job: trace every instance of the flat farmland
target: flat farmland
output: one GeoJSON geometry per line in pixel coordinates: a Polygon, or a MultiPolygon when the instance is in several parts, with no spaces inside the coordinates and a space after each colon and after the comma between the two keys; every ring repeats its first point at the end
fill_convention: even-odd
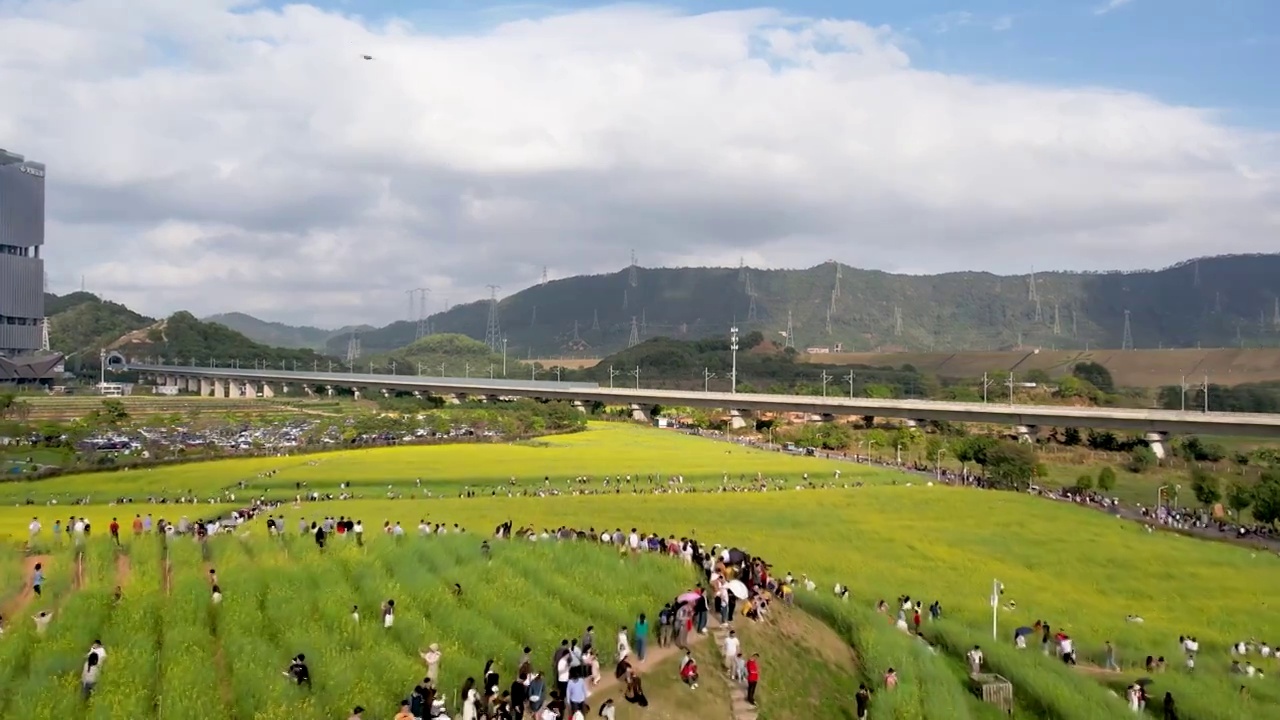
{"type": "Polygon", "coordinates": [[[1178,384],[1183,376],[1195,382],[1208,373],[1211,383],[1226,385],[1280,380],[1280,349],[1215,349],[1123,350],[1059,351],[1044,349],[1037,353],[1030,350],[1001,352],[913,353],[846,353],[801,355],[805,362],[816,364],[858,365],[899,367],[908,363],[924,373],[953,378],[980,378],[985,373],[1025,372],[1031,370],[1042,370],[1053,376],[1067,374],[1076,363],[1096,361],[1109,369],[1118,387],[1155,387],[1178,384]]]}

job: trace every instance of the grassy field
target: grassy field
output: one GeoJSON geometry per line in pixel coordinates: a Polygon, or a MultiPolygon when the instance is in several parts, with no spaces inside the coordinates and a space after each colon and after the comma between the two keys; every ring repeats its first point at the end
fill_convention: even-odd
{"type": "Polygon", "coordinates": [[[175,466],[64,476],[36,483],[0,484],[0,503],[45,502],[56,499],[61,504],[86,496],[96,503],[107,503],[118,497],[131,497],[140,502],[150,496],[174,498],[182,494],[203,498],[225,498],[224,489],[238,490],[238,482],[245,481],[249,493],[293,498],[303,481],[309,490],[338,492],[341,483],[349,483],[355,492],[378,498],[393,490],[406,495],[458,495],[466,488],[490,490],[515,483],[525,488],[543,487],[547,478],[561,491],[570,489],[566,481],[588,474],[598,481],[607,476],[644,478],[682,474],[688,483],[720,483],[727,474],[731,481],[752,480],[756,475],[799,482],[807,472],[813,480],[831,478],[839,468],[846,477],[876,473],[835,461],[784,455],[704,440],[673,431],[661,431],[617,423],[594,423],[585,432],[505,445],[475,444],[394,447],[372,453],[362,450],[334,452],[314,455],[225,460],[175,466]],[[258,476],[271,470],[279,471],[272,478],[258,476]],[[420,477],[426,487],[416,486],[420,477]]]}
{"type": "MultiPolygon", "coordinates": [[[[342,406],[338,401],[326,399],[279,398],[269,399],[221,398],[203,397],[189,395],[179,396],[138,395],[116,398],[131,416],[138,417],[166,414],[198,415],[203,414],[226,414],[247,415],[268,414],[329,413],[339,412],[342,406]]],[[[65,420],[79,418],[101,408],[105,398],[97,395],[50,395],[42,393],[21,394],[18,398],[31,406],[29,420],[65,420]]]]}
{"type": "MultiPolygon", "coordinates": [[[[808,574],[820,585],[818,594],[800,597],[801,612],[781,614],[771,625],[744,627],[744,640],[761,651],[765,669],[761,716],[767,720],[848,717],[850,695],[860,681],[875,685],[889,665],[903,674],[901,692],[878,695],[872,718],[956,718],[992,716],[966,694],[961,655],[981,642],[994,669],[1016,682],[1019,718],[1123,717],[1129,713],[1109,691],[1142,674],[1146,655],[1166,656],[1172,669],[1154,678],[1154,697],[1173,691],[1184,717],[1200,720],[1253,720],[1280,706],[1280,691],[1271,680],[1248,680],[1251,700],[1241,700],[1226,646],[1239,640],[1280,638],[1280,618],[1264,610],[1280,589],[1280,557],[1157,532],[1100,513],[1023,495],[904,483],[898,473],[751,450],[653,429],[609,424],[542,444],[395,448],[294,458],[234,461],[46,481],[30,489],[45,493],[92,493],[95,498],[187,486],[208,494],[246,479],[245,496],[266,490],[291,495],[296,482],[316,488],[351,482],[369,498],[281,507],[290,521],[340,515],[360,518],[370,529],[399,520],[412,534],[420,518],[467,527],[471,540],[418,540],[370,550],[371,560],[341,548],[319,562],[307,540],[270,545],[256,522],[245,542],[217,539],[214,560],[229,594],[221,613],[245,624],[238,635],[199,611],[203,567],[193,545],[183,542],[171,591],[185,603],[155,602],[160,637],[144,647],[164,647],[172,631],[204,656],[253,659],[225,664],[232,691],[198,685],[194,661],[139,662],[132,694],[146,696],[144,678],[159,675],[162,695],[226,712],[216,717],[281,717],[338,716],[351,693],[395,694],[387,673],[332,681],[319,704],[291,705],[287,689],[261,680],[308,641],[321,642],[313,655],[327,667],[337,651],[307,633],[335,633],[352,592],[371,609],[383,594],[403,597],[426,617],[407,640],[379,644],[368,635],[342,635],[337,645],[408,671],[412,648],[435,630],[436,586],[466,572],[469,584],[532,589],[494,592],[491,603],[438,629],[475,632],[476,659],[490,652],[487,636],[505,632],[508,643],[544,624],[552,638],[577,602],[622,616],[668,593],[690,577],[658,563],[649,579],[633,578],[600,548],[532,544],[489,566],[474,564],[476,538],[505,520],[536,527],[638,528],[743,547],[772,561],[775,574],[808,574]],[[839,467],[846,481],[869,480],[860,488],[774,492],[592,495],[456,497],[461,487],[490,488],[511,480],[538,485],[548,475],[559,486],[576,475],[684,474],[689,481],[718,486],[723,476],[828,477],[839,467]],[[1101,664],[1104,641],[1115,643],[1123,673],[1072,670],[1033,651],[1012,650],[1012,630],[1042,618],[1074,636],[1084,665],[1101,664]],[[938,652],[892,629],[889,619],[872,611],[875,601],[904,595],[943,605],[945,621],[925,626],[938,652]],[[1182,670],[1177,637],[1196,634],[1203,650],[1194,675],[1182,670]],[[996,578],[1017,609],[999,611],[997,638],[992,640],[989,592],[996,578]],[[829,600],[835,581],[853,588],[849,604],[829,600]],[[532,597],[530,613],[511,610],[511,597],[532,597]],[[406,499],[380,499],[389,484],[406,499]],[[281,470],[273,479],[256,477],[272,467],[281,470]],[[241,587],[257,604],[243,605],[241,587]],[[183,696],[194,686],[205,696],[183,696]]],[[[199,517],[221,509],[210,505],[39,506],[0,509],[0,533],[22,538],[32,514],[45,521],[84,512],[100,532],[115,513],[199,517]]],[[[47,659],[44,642],[24,652],[0,645],[0,669],[40,718],[65,713],[70,705],[38,703],[35,669],[71,673],[69,640],[47,659]]],[[[50,583],[62,583],[47,602],[88,603],[72,614],[121,624],[123,637],[134,637],[119,610],[99,607],[85,589],[70,594],[70,561],[64,551],[51,557],[50,583]]],[[[89,553],[90,588],[114,585],[110,547],[89,553]]],[[[153,576],[160,560],[131,547],[132,584],[153,576]]],[[[20,559],[9,555],[0,577],[16,598],[20,559]]],[[[662,711],[711,717],[711,705],[695,705],[662,711]]],[[[1273,658],[1260,663],[1269,676],[1280,668],[1273,658]]],[[[94,717],[126,717],[94,708],[94,717]]]]}
{"type": "MultiPolygon", "coordinates": [[[[0,647],[1,713],[7,717],[52,718],[83,714],[96,718],[344,718],[357,703],[369,709],[368,717],[389,718],[425,671],[418,652],[434,641],[442,651],[439,685],[457,710],[456,693],[467,677],[479,677],[487,657],[495,659],[504,690],[511,681],[523,646],[534,647],[534,664],[545,671],[561,638],[579,638],[587,625],[595,625],[601,648],[612,648],[614,631],[643,612],[655,615],[663,602],[691,586],[695,577],[680,563],[653,557],[640,558],[619,571],[617,556],[585,544],[497,543],[487,563],[474,536],[392,539],[374,534],[364,548],[339,540],[321,554],[310,540],[218,537],[210,541],[207,562],[194,540],[171,541],[167,554],[154,536],[132,541],[119,553],[104,539],[89,542],[81,580],[71,581],[69,551],[55,555],[48,591],[40,607],[57,609],[47,636],[39,639],[28,616],[37,605],[18,607],[0,647]],[[109,650],[101,681],[85,711],[77,693],[80,662],[95,638],[109,650]],[[306,653],[315,685],[309,693],[280,676],[294,653],[306,653]],[[387,599],[396,600],[396,626],[383,629],[378,607],[387,599]],[[210,602],[209,568],[215,568],[225,600],[216,607],[210,602]],[[123,587],[122,602],[111,602],[115,586],[123,587]],[[459,598],[449,590],[456,582],[465,589],[459,598]],[[351,618],[353,604],[360,606],[360,621],[351,618]]],[[[674,668],[666,664],[648,688],[658,717],[679,717],[679,710],[698,712],[713,696],[692,704],[672,691],[674,668]]],[[[602,674],[611,678],[612,650],[602,658],[602,674]]],[[[624,701],[615,687],[598,695],[624,701]]]]}
{"type": "Polygon", "coordinates": [[[1087,361],[1098,362],[1109,369],[1118,387],[1155,387],[1179,384],[1181,376],[1197,379],[1208,373],[1211,382],[1224,385],[1280,380],[1280,349],[1208,349],[1130,350],[1059,351],[1044,349],[1037,353],[1029,350],[996,352],[926,353],[848,353],[803,355],[805,361],[817,364],[863,365],[899,367],[907,363],[926,373],[950,378],[979,378],[985,373],[1042,370],[1054,376],[1068,373],[1073,365],[1087,361]]]}

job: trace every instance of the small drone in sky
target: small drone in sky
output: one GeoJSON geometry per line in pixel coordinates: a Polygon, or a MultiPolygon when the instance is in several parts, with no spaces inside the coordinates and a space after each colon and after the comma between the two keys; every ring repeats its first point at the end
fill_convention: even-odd
{"type": "Polygon", "coordinates": [[[373,60],[373,56],[369,55],[365,54],[367,55],[362,55],[363,60],[373,60]]]}

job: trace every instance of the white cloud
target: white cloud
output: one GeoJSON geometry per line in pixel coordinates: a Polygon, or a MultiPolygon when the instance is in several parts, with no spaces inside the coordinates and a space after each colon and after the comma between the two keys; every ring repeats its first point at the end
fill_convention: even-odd
{"type": "Polygon", "coordinates": [[[489,282],[509,292],[536,280],[545,264],[553,276],[620,270],[634,247],[643,265],[753,262],[794,268],[835,258],[858,266],[911,270],[1150,267],[1200,253],[1275,250],[1280,192],[1275,138],[1225,126],[1210,112],[1107,89],[1040,87],[915,69],[893,30],[853,22],[795,19],[767,10],[694,15],[631,5],[507,23],[484,33],[445,37],[402,23],[373,25],[303,5],[272,11],[229,0],[133,0],[127,13],[108,0],[0,2],[0,22],[14,28],[0,47],[0,95],[24,100],[0,105],[0,133],[7,147],[49,164],[49,263],[56,289],[69,290],[84,273],[89,287],[148,312],[243,310],[274,318],[334,325],[403,315],[405,288],[431,286],[433,306],[482,297],[489,282]]]}
{"type": "Polygon", "coordinates": [[[1116,10],[1133,2],[1133,0],[1110,0],[1105,4],[1095,9],[1094,14],[1097,15],[1104,15],[1116,10]]]}

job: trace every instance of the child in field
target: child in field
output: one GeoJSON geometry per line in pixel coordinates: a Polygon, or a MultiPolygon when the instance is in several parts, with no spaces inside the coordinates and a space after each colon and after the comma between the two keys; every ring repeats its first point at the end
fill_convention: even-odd
{"type": "Polygon", "coordinates": [[[298,654],[292,660],[288,668],[283,674],[288,677],[292,678],[298,686],[306,685],[309,690],[312,684],[309,668],[306,663],[304,654],[298,654]]]}
{"type": "Polygon", "coordinates": [[[393,627],[394,621],[394,600],[389,599],[383,604],[382,611],[384,628],[389,628],[393,627]]]}
{"type": "Polygon", "coordinates": [[[33,570],[32,585],[34,594],[38,597],[42,595],[42,587],[45,580],[41,563],[36,563],[33,570]]]}

